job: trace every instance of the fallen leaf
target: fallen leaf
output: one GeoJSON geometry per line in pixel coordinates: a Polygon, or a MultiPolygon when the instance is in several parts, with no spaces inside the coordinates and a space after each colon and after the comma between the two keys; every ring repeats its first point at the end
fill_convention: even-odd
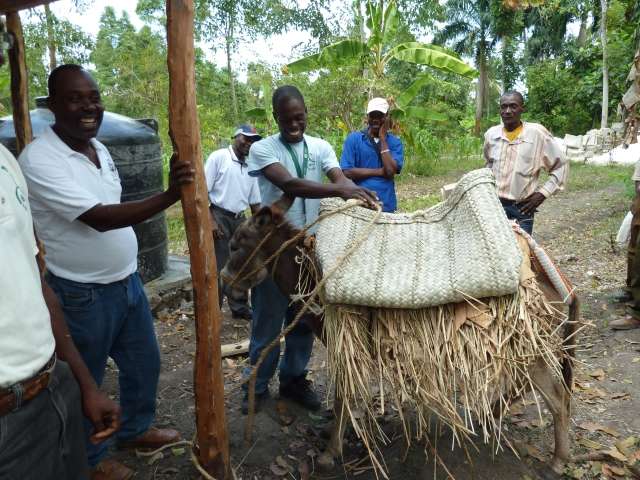
{"type": "Polygon", "coordinates": [[[590,422],[584,422],[577,426],[584,430],[586,430],[592,433],[599,431],[605,433],[614,437],[618,437],[619,433],[615,430],[609,427],[594,423],[590,422]]]}
{"type": "Polygon", "coordinates": [[[597,380],[601,380],[604,379],[605,375],[605,373],[603,369],[601,368],[599,368],[590,373],[589,376],[590,376],[597,379],[597,380]]]}
{"type": "Polygon", "coordinates": [[[174,456],[180,456],[185,454],[186,450],[184,447],[175,447],[171,448],[171,451],[174,456]]]}
{"type": "Polygon", "coordinates": [[[618,392],[611,395],[611,399],[616,400],[629,400],[631,399],[631,395],[629,393],[625,392],[618,392]]]}
{"type": "Polygon", "coordinates": [[[636,363],[640,362],[640,357],[635,357],[632,361],[632,363],[636,363]]]}
{"type": "Polygon", "coordinates": [[[579,467],[567,467],[565,470],[566,475],[574,479],[579,480],[583,478],[586,472],[585,468],[579,467]]]}
{"type": "Polygon", "coordinates": [[[584,437],[577,439],[577,443],[589,449],[596,450],[602,448],[602,445],[585,437],[584,437]]]}
{"type": "Polygon", "coordinates": [[[633,384],[633,381],[629,379],[623,379],[622,382],[626,384],[633,384]]]}
{"type": "Polygon", "coordinates": [[[317,456],[317,452],[313,449],[309,449],[308,451],[307,449],[306,455],[313,459],[317,456]]]}
{"type": "Polygon", "coordinates": [[[523,445],[526,451],[527,455],[543,463],[547,461],[546,460],[542,453],[537,448],[533,446],[528,444],[523,445]]]}
{"type": "Polygon", "coordinates": [[[615,443],[615,447],[626,456],[629,457],[633,453],[633,449],[637,442],[637,438],[632,436],[620,441],[615,443]]]}
{"type": "Polygon", "coordinates": [[[625,476],[626,472],[624,468],[622,468],[608,464],[603,464],[602,467],[602,473],[607,476],[612,476],[616,477],[617,476],[621,477],[625,476]]]}
{"type": "Polygon", "coordinates": [[[270,466],[270,470],[277,476],[281,476],[280,477],[288,475],[289,472],[288,469],[282,467],[274,463],[273,462],[270,466]]]}
{"type": "Polygon", "coordinates": [[[619,461],[624,462],[628,461],[628,458],[615,447],[612,447],[611,449],[604,452],[606,454],[619,461]]]}
{"type": "Polygon", "coordinates": [[[289,463],[281,456],[277,456],[275,460],[276,460],[276,462],[279,466],[288,470],[289,471],[293,471],[293,469],[289,463]]]}

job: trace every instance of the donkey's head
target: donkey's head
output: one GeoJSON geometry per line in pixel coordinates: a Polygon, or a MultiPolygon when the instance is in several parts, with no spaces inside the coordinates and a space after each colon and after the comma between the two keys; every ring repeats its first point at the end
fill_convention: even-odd
{"type": "Polygon", "coordinates": [[[265,206],[238,227],[229,242],[230,256],[220,275],[224,291],[232,298],[242,299],[246,291],[263,281],[269,273],[269,267],[266,263],[274,252],[291,234],[292,229],[285,220],[285,214],[294,199],[285,196],[270,206],[265,206]]]}

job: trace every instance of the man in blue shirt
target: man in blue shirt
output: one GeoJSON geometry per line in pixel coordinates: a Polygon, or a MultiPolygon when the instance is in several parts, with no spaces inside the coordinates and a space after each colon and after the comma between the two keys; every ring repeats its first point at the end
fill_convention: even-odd
{"type": "Polygon", "coordinates": [[[394,181],[394,176],[400,173],[403,163],[403,147],[399,138],[388,132],[388,118],[389,104],[384,98],[374,98],[368,102],[367,111],[367,118],[368,128],[361,131],[351,133],[345,141],[343,148],[340,164],[344,174],[358,185],[369,189],[377,193],[384,212],[394,212],[397,208],[397,204],[394,181]]]}

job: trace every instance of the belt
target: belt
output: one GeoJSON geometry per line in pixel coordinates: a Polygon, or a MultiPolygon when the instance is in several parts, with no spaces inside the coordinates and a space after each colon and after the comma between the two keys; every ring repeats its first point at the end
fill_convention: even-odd
{"type": "Polygon", "coordinates": [[[55,352],[51,358],[40,371],[30,378],[21,382],[18,382],[6,388],[0,388],[0,417],[18,409],[26,403],[34,398],[44,389],[48,386],[51,373],[55,367],[56,361],[55,352]]]}
{"type": "Polygon", "coordinates": [[[211,208],[212,208],[227,216],[229,216],[235,219],[244,218],[245,216],[244,210],[237,213],[232,212],[223,208],[217,206],[213,204],[211,204],[211,208]]]}
{"type": "Polygon", "coordinates": [[[499,198],[500,201],[503,206],[508,206],[517,205],[519,202],[515,200],[507,199],[503,198],[499,198]]]}

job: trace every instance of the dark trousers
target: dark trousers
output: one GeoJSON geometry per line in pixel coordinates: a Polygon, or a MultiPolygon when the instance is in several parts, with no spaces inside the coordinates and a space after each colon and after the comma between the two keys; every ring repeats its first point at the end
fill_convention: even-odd
{"type": "Polygon", "coordinates": [[[533,230],[534,216],[533,214],[528,215],[521,212],[518,203],[510,200],[500,199],[502,205],[505,212],[509,220],[515,220],[524,231],[531,235],[533,230]]]}
{"type": "MultiPolygon", "coordinates": [[[[122,410],[122,424],[116,439],[123,441],[132,439],[148,430],[155,417],[157,387],[160,369],[160,355],[154,329],[153,319],[139,274],[135,273],[120,281],[108,284],[88,284],[75,282],[57,277],[49,273],[46,280],[60,300],[73,341],[97,384],[102,385],[108,357],[112,357],[119,369],[120,403],[122,410]]],[[[87,441],[94,427],[85,419],[86,446],[90,466],[94,466],[105,456],[108,442],[104,442],[96,446],[87,441]]]]}
{"type": "Polygon", "coordinates": [[[79,388],[66,362],[58,360],[50,378],[49,385],[34,398],[14,411],[0,417],[0,479],[7,480],[77,480],[89,478],[84,439],[83,418],[79,388]]]}
{"type": "MultiPolygon", "coordinates": [[[[212,205],[210,208],[213,213],[216,223],[223,236],[222,238],[214,238],[214,246],[217,265],[218,279],[221,270],[227,262],[230,256],[229,243],[236,230],[245,220],[244,215],[236,216],[231,213],[212,205]]],[[[245,292],[244,298],[235,300],[227,296],[227,301],[232,314],[242,314],[250,311],[248,300],[248,292],[245,292]]],[[[219,302],[219,306],[222,307],[224,297],[224,293],[219,282],[218,292],[219,302]]]]}
{"type": "Polygon", "coordinates": [[[637,196],[632,203],[631,211],[633,215],[630,232],[630,238],[627,255],[627,278],[626,285],[628,290],[631,294],[633,299],[633,304],[629,309],[629,313],[636,318],[640,319],[640,256],[638,252],[640,248],[640,197],[637,196]]]}

